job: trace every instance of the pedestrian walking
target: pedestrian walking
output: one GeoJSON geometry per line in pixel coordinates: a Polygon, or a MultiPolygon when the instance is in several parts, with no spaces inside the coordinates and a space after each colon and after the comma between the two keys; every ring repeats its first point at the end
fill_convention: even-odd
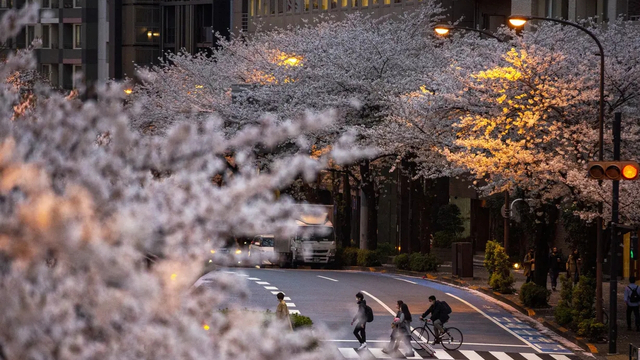
{"type": "Polygon", "coordinates": [[[640,332],[640,291],[639,286],[635,284],[636,278],[630,275],[629,280],[629,285],[625,288],[624,295],[624,300],[626,304],[627,308],[626,314],[627,330],[632,330],[631,325],[631,314],[634,314],[635,321],[636,331],[640,332]]]}
{"type": "Polygon", "coordinates": [[[276,314],[276,318],[284,323],[288,324],[288,326],[292,331],[292,326],[287,305],[284,300],[284,293],[281,292],[276,295],[279,302],[277,307],[276,314]]]}
{"type": "Polygon", "coordinates": [[[409,340],[410,334],[410,323],[412,320],[411,314],[407,305],[401,300],[397,300],[397,313],[391,325],[392,329],[391,340],[387,347],[383,348],[382,353],[389,354],[398,349],[400,344],[404,345],[405,349],[402,354],[408,357],[412,357],[414,353],[409,340]]]}
{"type": "Polygon", "coordinates": [[[353,333],[360,344],[359,348],[356,350],[361,350],[367,347],[366,340],[367,305],[363,295],[360,291],[356,294],[356,298],[358,306],[358,310],[351,323],[351,325],[356,324],[353,333]]]}
{"type": "Polygon", "coordinates": [[[534,248],[530,248],[529,252],[525,255],[523,263],[524,275],[526,278],[526,283],[532,282],[535,259],[535,253],[534,248]]]}
{"type": "Polygon", "coordinates": [[[551,280],[552,291],[556,291],[557,285],[557,280],[559,273],[561,261],[561,257],[558,253],[557,247],[553,247],[551,254],[549,256],[549,273],[551,280]]]}
{"type": "Polygon", "coordinates": [[[574,285],[578,283],[580,275],[580,272],[582,261],[579,254],[577,249],[574,249],[572,253],[569,257],[566,264],[567,272],[567,278],[571,279],[574,285]]]}

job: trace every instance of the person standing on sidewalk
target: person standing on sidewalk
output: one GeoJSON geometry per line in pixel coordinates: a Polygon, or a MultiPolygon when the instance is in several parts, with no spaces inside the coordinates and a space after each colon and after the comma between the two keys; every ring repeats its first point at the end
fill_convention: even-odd
{"type": "Polygon", "coordinates": [[[288,307],[285,302],[284,299],[285,295],[281,292],[276,295],[279,302],[277,307],[276,314],[276,318],[281,321],[288,324],[289,328],[292,329],[291,319],[290,319],[288,307]]]}
{"type": "Polygon", "coordinates": [[[361,350],[367,347],[366,340],[366,324],[367,320],[366,309],[366,302],[362,293],[358,292],[356,295],[357,305],[358,303],[358,310],[351,323],[351,325],[356,324],[353,333],[356,337],[360,344],[360,347],[356,350],[361,350]]]}
{"type": "Polygon", "coordinates": [[[630,275],[629,280],[630,284],[625,288],[624,293],[624,300],[627,306],[626,317],[627,326],[627,330],[631,330],[631,314],[634,313],[635,321],[636,331],[640,332],[640,288],[635,284],[636,278],[630,275]]]}
{"type": "Polygon", "coordinates": [[[556,291],[557,284],[557,280],[559,273],[561,261],[561,257],[558,253],[557,247],[553,247],[551,254],[549,256],[549,273],[551,280],[552,291],[556,291]]]}
{"type": "Polygon", "coordinates": [[[523,273],[526,278],[526,283],[528,283],[532,281],[534,265],[535,261],[535,253],[534,248],[530,248],[529,252],[525,255],[523,263],[523,267],[524,271],[523,273]]]}
{"type": "Polygon", "coordinates": [[[566,264],[567,268],[567,278],[572,280],[574,285],[578,283],[580,274],[580,270],[582,262],[577,249],[574,249],[572,253],[569,257],[566,264]]]}

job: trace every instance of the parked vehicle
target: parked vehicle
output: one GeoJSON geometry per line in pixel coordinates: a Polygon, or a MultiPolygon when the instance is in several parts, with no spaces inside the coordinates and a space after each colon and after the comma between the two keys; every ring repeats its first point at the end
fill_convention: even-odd
{"type": "Polygon", "coordinates": [[[274,239],[274,235],[259,235],[254,238],[249,246],[249,257],[253,264],[255,264],[261,267],[267,265],[271,265],[275,262],[274,239]]]}
{"type": "Polygon", "coordinates": [[[333,206],[329,205],[306,205],[301,211],[297,220],[298,230],[297,234],[293,238],[284,239],[274,238],[274,250],[278,257],[278,260],[281,266],[288,265],[295,267],[300,264],[316,266],[326,266],[331,264],[335,261],[336,249],[336,245],[334,227],[332,222],[333,214],[333,206]]]}

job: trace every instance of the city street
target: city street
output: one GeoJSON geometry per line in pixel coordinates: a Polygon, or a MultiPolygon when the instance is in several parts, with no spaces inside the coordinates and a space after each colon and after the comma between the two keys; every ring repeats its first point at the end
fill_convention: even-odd
{"type": "MultiPolygon", "coordinates": [[[[331,338],[325,340],[335,343],[336,358],[390,358],[380,351],[389,342],[390,324],[394,318],[396,300],[402,300],[408,304],[414,318],[412,326],[420,326],[418,318],[427,308],[428,296],[435,295],[437,299],[444,300],[450,305],[453,311],[448,325],[460,329],[465,337],[461,348],[455,351],[447,351],[436,345],[436,359],[499,360],[568,360],[576,356],[570,350],[553,340],[543,335],[537,330],[500,307],[468,291],[422,279],[392,274],[338,271],[263,269],[244,268],[240,269],[222,269],[221,272],[232,273],[247,280],[251,294],[247,302],[239,305],[251,308],[275,310],[277,303],[275,295],[282,290],[291,312],[298,312],[311,318],[315,324],[324,323],[331,331],[331,338]],[[351,320],[357,308],[355,295],[358,291],[362,292],[375,317],[373,322],[366,325],[368,349],[359,352],[355,350],[359,345],[352,333],[351,320]]],[[[200,283],[217,272],[211,272],[201,278],[200,283]]],[[[427,354],[417,353],[413,358],[424,358],[427,354]]]]}

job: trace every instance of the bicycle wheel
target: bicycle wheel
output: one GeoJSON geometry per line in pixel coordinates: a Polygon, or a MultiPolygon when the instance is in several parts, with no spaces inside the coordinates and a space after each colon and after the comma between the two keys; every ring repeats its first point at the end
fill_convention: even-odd
{"type": "Polygon", "coordinates": [[[422,327],[415,328],[411,333],[411,344],[414,350],[424,350],[429,340],[429,331],[422,327]]]}
{"type": "Polygon", "coordinates": [[[444,333],[441,337],[441,343],[444,348],[451,351],[458,349],[462,345],[463,341],[463,335],[457,328],[451,327],[450,328],[446,328],[444,333]]]}

